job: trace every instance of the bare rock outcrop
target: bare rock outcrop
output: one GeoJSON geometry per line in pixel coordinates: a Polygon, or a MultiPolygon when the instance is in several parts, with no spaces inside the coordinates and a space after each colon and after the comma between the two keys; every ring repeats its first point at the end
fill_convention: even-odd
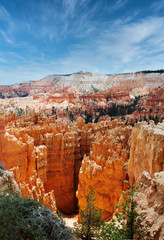
{"type": "Polygon", "coordinates": [[[129,140],[131,132],[131,127],[129,126],[127,127],[119,126],[119,122],[115,121],[115,127],[113,123],[110,130],[106,130],[105,134],[98,133],[96,136],[96,140],[91,149],[89,156],[84,156],[80,170],[79,177],[79,183],[77,195],[79,202],[78,202],[81,209],[84,209],[86,205],[86,201],[85,196],[87,195],[91,188],[93,188],[96,194],[96,199],[95,206],[103,210],[103,216],[107,221],[112,217],[115,207],[119,199],[121,192],[127,188],[126,173],[125,166],[128,158],[129,152],[129,140]]]}
{"type": "Polygon", "coordinates": [[[5,170],[0,167],[0,195],[3,192],[7,191],[11,191],[15,192],[20,193],[20,190],[18,185],[14,178],[14,174],[10,171],[5,170]]]}
{"type": "MultiPolygon", "coordinates": [[[[23,192],[27,192],[22,189],[28,189],[28,184],[31,185],[30,179],[35,175],[36,175],[33,185],[37,190],[38,179],[42,181],[44,187],[45,193],[50,193],[53,189],[58,209],[62,212],[69,214],[73,213],[75,210],[77,205],[77,201],[75,193],[77,189],[79,171],[84,154],[88,155],[91,147],[96,138],[96,134],[100,132],[100,133],[104,134],[107,129],[111,129],[114,127],[123,125],[123,123],[119,123],[116,121],[106,121],[95,124],[90,123],[86,125],[82,118],[78,118],[76,122],[69,124],[69,125],[60,121],[56,122],[55,119],[43,119],[39,116],[35,115],[31,119],[25,118],[21,118],[7,121],[6,130],[3,127],[0,133],[1,139],[3,139],[0,153],[0,159],[3,159],[4,164],[7,169],[14,169],[18,167],[19,171],[16,175],[16,181],[20,182],[20,187],[23,192]],[[21,184],[26,187],[21,188],[21,184]]],[[[40,189],[34,193],[36,199],[40,189]]],[[[36,190],[31,188],[27,191],[30,195],[32,190],[36,190]]]]}
{"type": "MultiPolygon", "coordinates": [[[[66,89],[71,87],[75,87],[76,91],[80,91],[81,93],[86,92],[94,92],[98,90],[106,90],[113,87],[126,88],[130,90],[135,89],[142,92],[144,91],[139,89],[147,88],[145,89],[162,86],[164,77],[164,72],[156,72],[146,72],[123,74],[109,75],[97,73],[88,73],[82,72],[64,75],[50,75],[43,78],[38,81],[24,82],[25,83],[15,84],[11,86],[0,86],[0,98],[23,97],[49,93],[51,101],[53,98],[56,100],[55,96],[51,98],[53,91],[55,90],[59,91],[64,88],[66,89]]],[[[116,95],[119,96],[124,96],[124,93],[120,93],[116,95]]],[[[125,94],[125,97],[128,97],[129,94],[125,94]]],[[[60,100],[60,98],[57,98],[57,101],[60,100]]],[[[70,99],[72,98],[70,94],[70,99]]]]}
{"type": "Polygon", "coordinates": [[[145,122],[140,123],[136,124],[132,131],[132,137],[130,153],[130,159],[128,163],[128,172],[130,185],[134,184],[137,180],[140,175],[144,170],[148,172],[152,178],[155,172],[159,172],[164,170],[164,122],[157,125],[154,125],[154,121],[150,121],[150,125],[145,122]]]}
{"type": "Polygon", "coordinates": [[[154,174],[154,178],[151,178],[148,172],[144,171],[140,176],[138,179],[137,184],[139,187],[138,195],[136,199],[135,199],[137,206],[137,212],[141,214],[142,214],[139,220],[140,220],[141,227],[143,230],[143,232],[140,232],[140,235],[138,239],[149,240],[163,240],[164,238],[164,171],[158,172],[154,174]]]}
{"type": "Polygon", "coordinates": [[[10,170],[14,173],[14,178],[16,181],[19,187],[22,196],[25,197],[33,199],[36,199],[38,202],[43,203],[50,208],[51,208],[55,213],[57,209],[56,206],[56,202],[54,194],[54,192],[52,189],[51,191],[46,193],[45,190],[43,182],[38,176],[36,171],[34,171],[33,175],[29,178],[28,182],[23,182],[21,178],[19,177],[21,176],[19,167],[15,167],[10,170]]]}

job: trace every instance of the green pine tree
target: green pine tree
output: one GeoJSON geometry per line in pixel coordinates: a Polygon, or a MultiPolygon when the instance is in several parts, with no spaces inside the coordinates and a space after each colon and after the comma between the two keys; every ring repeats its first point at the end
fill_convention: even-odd
{"type": "Polygon", "coordinates": [[[101,226],[104,224],[104,220],[101,219],[102,215],[102,211],[99,208],[95,207],[94,203],[96,199],[94,190],[92,188],[91,190],[86,197],[86,200],[87,204],[85,209],[84,210],[80,210],[81,223],[79,224],[77,223],[75,224],[74,233],[78,236],[83,239],[89,240],[94,239],[99,239],[99,234],[101,226]]]}
{"type": "Polygon", "coordinates": [[[115,214],[117,220],[113,219],[111,220],[110,224],[105,224],[102,230],[101,235],[101,239],[104,240],[112,240],[129,239],[133,239],[135,234],[137,234],[142,231],[137,223],[137,217],[141,215],[137,213],[136,209],[136,205],[134,201],[134,198],[136,194],[136,189],[137,191],[138,187],[133,186],[132,190],[128,190],[126,194],[122,193],[124,196],[124,200],[126,200],[121,203],[122,204],[116,205],[116,209],[120,210],[115,214]]]}

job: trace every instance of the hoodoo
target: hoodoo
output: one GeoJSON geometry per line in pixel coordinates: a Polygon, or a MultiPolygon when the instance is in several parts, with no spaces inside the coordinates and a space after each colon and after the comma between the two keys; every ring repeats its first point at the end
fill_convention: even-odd
{"type": "MultiPolygon", "coordinates": [[[[11,101],[6,99],[2,101],[3,113],[0,117],[0,160],[6,169],[13,172],[16,183],[24,197],[34,198],[50,207],[55,211],[59,211],[65,214],[76,213],[78,204],[81,210],[86,206],[86,196],[92,187],[95,191],[96,197],[95,206],[103,210],[102,216],[106,221],[110,220],[115,212],[115,206],[120,200],[121,192],[127,190],[134,184],[140,186],[138,198],[138,208],[141,213],[144,208],[141,200],[145,199],[147,206],[152,205],[154,220],[156,212],[162,217],[162,198],[159,198],[160,211],[154,207],[153,194],[149,194],[149,190],[156,191],[153,184],[155,180],[158,187],[156,195],[163,191],[160,184],[163,179],[161,173],[164,169],[164,145],[163,98],[163,88],[154,88],[161,83],[164,75],[158,75],[153,87],[152,76],[138,74],[136,80],[132,82],[131,75],[114,76],[102,79],[108,82],[116,80],[117,85],[100,91],[80,93],[81,89],[76,89],[68,86],[60,89],[60,82],[65,83],[66,77],[59,79],[57,88],[51,96],[51,87],[47,85],[51,80],[46,81],[40,80],[40,83],[35,82],[36,90],[43,81],[47,93],[44,97],[38,90],[38,97],[33,88],[28,87],[29,97],[23,98],[23,102],[16,98],[6,106],[4,101],[11,101]],[[157,171],[161,179],[151,180],[151,187],[147,180],[143,188],[143,177],[149,175],[148,179],[156,176],[157,171]],[[141,77],[145,82],[145,88],[141,92],[141,77]],[[148,172],[144,176],[143,171],[148,172]],[[74,92],[70,96],[70,91],[74,92]]],[[[153,224],[146,229],[147,235],[155,229],[158,234],[152,236],[162,236],[162,227],[158,228],[153,224]]],[[[143,219],[144,226],[151,225],[143,219]]],[[[149,212],[144,212],[145,217],[149,217],[149,212]]]]}

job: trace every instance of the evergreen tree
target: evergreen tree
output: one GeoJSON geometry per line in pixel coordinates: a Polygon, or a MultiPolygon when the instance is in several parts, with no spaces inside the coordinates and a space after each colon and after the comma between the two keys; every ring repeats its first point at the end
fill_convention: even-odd
{"type": "Polygon", "coordinates": [[[122,193],[124,196],[124,201],[120,205],[116,205],[116,209],[120,210],[115,214],[115,215],[117,219],[112,219],[110,223],[111,224],[105,224],[102,230],[101,234],[102,240],[112,240],[129,239],[133,239],[135,234],[142,232],[137,223],[137,217],[141,215],[136,212],[136,205],[134,201],[134,196],[136,195],[136,191],[138,187],[133,186],[132,190],[128,190],[126,194],[122,193]]]}
{"type": "Polygon", "coordinates": [[[71,121],[72,123],[74,119],[75,121],[74,115],[72,111],[69,111],[68,114],[69,118],[71,121]]]}
{"type": "Polygon", "coordinates": [[[104,224],[104,220],[101,220],[102,215],[102,211],[96,207],[95,207],[94,203],[96,199],[94,190],[92,188],[91,190],[86,197],[86,200],[87,204],[85,209],[84,210],[80,210],[81,223],[80,224],[76,223],[75,225],[74,232],[75,234],[83,239],[89,240],[94,239],[99,239],[99,234],[101,226],[104,224]]]}

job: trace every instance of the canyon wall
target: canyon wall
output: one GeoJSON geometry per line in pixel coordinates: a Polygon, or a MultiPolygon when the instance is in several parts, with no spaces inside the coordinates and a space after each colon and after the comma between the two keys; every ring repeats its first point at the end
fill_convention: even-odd
{"type": "Polygon", "coordinates": [[[124,123],[116,120],[105,119],[97,124],[93,123],[86,124],[82,118],[78,118],[76,122],[68,124],[49,118],[42,118],[42,116],[33,116],[30,118],[16,118],[10,121],[5,120],[1,116],[0,127],[0,161],[4,162],[6,168],[12,170],[23,196],[29,196],[33,198],[39,199],[56,210],[56,203],[59,211],[68,214],[73,213],[76,209],[78,199],[80,208],[84,209],[86,204],[85,197],[92,186],[95,191],[97,196],[95,205],[103,210],[103,216],[107,221],[112,217],[115,207],[120,197],[121,192],[127,189],[129,182],[131,186],[135,182],[143,170],[147,170],[152,178],[154,172],[158,172],[163,170],[164,149],[164,123],[159,123],[157,126],[151,121],[149,125],[145,122],[136,124],[135,127],[125,126],[124,123]],[[78,187],[77,198],[75,194],[78,187]],[[54,201],[55,196],[56,202],[54,201]]]}
{"type": "Polygon", "coordinates": [[[0,162],[4,162],[4,158],[2,152],[4,145],[4,140],[5,126],[4,116],[3,113],[0,113],[0,162]]]}
{"type": "Polygon", "coordinates": [[[43,181],[37,176],[37,174],[36,170],[35,170],[30,178],[25,183],[20,177],[21,173],[19,168],[18,166],[10,169],[13,173],[14,174],[14,178],[16,181],[18,185],[21,192],[22,197],[28,197],[26,198],[36,199],[38,202],[43,203],[48,207],[50,207],[55,213],[57,210],[56,203],[54,193],[54,191],[52,190],[46,193],[45,190],[43,181]]]}
{"type": "Polygon", "coordinates": [[[6,168],[14,170],[16,179],[24,195],[28,192],[28,196],[33,194],[37,199],[41,191],[47,193],[53,190],[56,199],[57,207],[60,211],[69,214],[74,212],[77,205],[77,201],[75,193],[77,189],[79,171],[84,154],[88,155],[90,151],[91,146],[95,140],[98,133],[104,134],[106,130],[118,124],[117,121],[106,121],[95,124],[90,123],[87,126],[82,118],[78,118],[76,122],[69,124],[69,125],[52,119],[42,120],[39,116],[37,119],[32,117],[30,122],[27,122],[27,119],[23,118],[15,119],[6,123],[6,131],[1,131],[1,135],[3,138],[2,148],[0,154],[0,158],[2,158],[6,168]],[[43,187],[38,187],[38,183],[40,180],[43,187]],[[36,189],[32,188],[32,183],[33,183],[36,189]],[[34,178],[35,180],[30,180],[34,178]]]}
{"type": "Polygon", "coordinates": [[[18,129],[15,129],[15,135],[9,133],[5,131],[5,121],[4,116],[1,115],[0,124],[0,162],[8,169],[13,172],[3,171],[3,175],[1,177],[1,185],[3,185],[3,191],[9,189],[15,191],[19,189],[21,190],[22,196],[27,197],[34,198],[50,207],[56,212],[56,205],[55,201],[54,192],[52,191],[45,193],[45,191],[43,183],[46,179],[46,174],[47,156],[46,147],[42,146],[34,147],[34,139],[29,136],[25,133],[26,134],[21,134],[21,130],[19,133],[18,129]],[[16,186],[18,187],[11,187],[16,186]]]}
{"type": "Polygon", "coordinates": [[[111,218],[114,212],[115,206],[118,202],[121,192],[125,190],[131,185],[136,184],[137,180],[141,173],[145,170],[153,177],[154,173],[162,171],[164,162],[164,123],[160,123],[155,126],[153,121],[150,121],[150,125],[145,122],[136,124],[134,128],[122,126],[112,126],[111,130],[107,130],[104,135],[98,134],[97,133],[96,140],[91,149],[89,156],[84,156],[79,175],[79,183],[77,195],[79,202],[80,209],[84,209],[86,205],[85,197],[92,187],[95,191],[97,197],[95,203],[96,206],[103,210],[103,217],[107,220],[111,218]]]}
{"type": "Polygon", "coordinates": [[[135,184],[139,176],[144,170],[148,172],[152,178],[155,172],[159,172],[164,170],[164,122],[157,125],[154,125],[154,121],[150,121],[150,125],[145,122],[139,123],[134,126],[132,133],[132,139],[130,153],[130,158],[128,164],[128,169],[129,181],[130,185],[135,184]]]}
{"type": "Polygon", "coordinates": [[[140,224],[141,229],[144,229],[140,233],[137,239],[140,240],[140,239],[151,240],[163,240],[164,238],[164,171],[158,172],[153,175],[152,179],[148,173],[148,172],[144,171],[139,177],[137,183],[139,187],[139,191],[137,192],[137,196],[135,200],[135,201],[137,205],[137,212],[141,214],[141,215],[138,220],[140,224]]]}
{"type": "Polygon", "coordinates": [[[95,206],[103,210],[103,218],[108,220],[112,217],[114,210],[119,198],[122,191],[127,189],[128,184],[126,178],[127,177],[126,170],[126,164],[128,159],[130,144],[129,140],[131,133],[131,127],[129,126],[125,127],[120,123],[114,120],[111,125],[110,129],[106,130],[104,134],[98,133],[96,136],[96,140],[91,149],[89,156],[84,156],[81,167],[79,175],[79,183],[77,195],[78,199],[78,203],[81,209],[84,209],[86,205],[86,201],[85,197],[92,187],[94,189],[96,197],[95,206]]]}

